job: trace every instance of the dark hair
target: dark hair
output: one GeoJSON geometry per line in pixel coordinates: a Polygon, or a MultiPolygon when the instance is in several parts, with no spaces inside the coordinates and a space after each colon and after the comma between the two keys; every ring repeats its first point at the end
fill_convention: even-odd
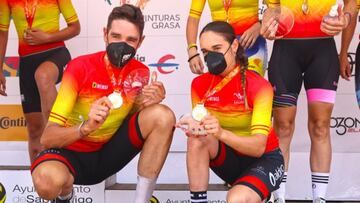
{"type": "Polygon", "coordinates": [[[107,23],[107,30],[109,31],[111,28],[112,22],[119,19],[126,20],[132,23],[138,28],[141,37],[143,35],[144,25],[144,17],[140,9],[140,8],[137,7],[129,4],[124,4],[124,5],[117,7],[115,7],[109,15],[107,23]]]}
{"type": "MultiPolygon", "coordinates": [[[[230,45],[235,40],[236,36],[235,32],[232,26],[226,22],[222,21],[214,21],[209,23],[204,27],[200,33],[200,36],[204,33],[209,31],[217,33],[223,37],[230,45]]],[[[243,88],[243,92],[245,103],[245,109],[248,109],[248,106],[246,94],[246,72],[248,65],[248,59],[245,53],[245,51],[243,47],[239,44],[236,54],[236,61],[239,65],[240,63],[241,71],[240,69],[241,76],[241,80],[243,88]]]]}

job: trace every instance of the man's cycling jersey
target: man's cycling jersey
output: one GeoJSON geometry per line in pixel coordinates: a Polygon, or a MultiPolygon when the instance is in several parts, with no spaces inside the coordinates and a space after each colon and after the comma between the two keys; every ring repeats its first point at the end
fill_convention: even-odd
{"type": "MultiPolygon", "coordinates": [[[[250,136],[254,134],[262,134],[269,136],[267,143],[266,152],[271,151],[278,147],[278,141],[275,134],[272,129],[271,116],[272,112],[273,90],[269,82],[257,74],[252,71],[246,71],[246,94],[248,105],[248,109],[245,109],[245,100],[242,85],[240,73],[233,77],[230,82],[225,85],[221,90],[205,99],[204,105],[211,114],[217,117],[222,128],[230,131],[239,136],[250,136]]],[[[204,95],[219,83],[223,78],[220,76],[211,75],[210,73],[206,73],[195,78],[192,83],[191,97],[193,106],[202,102],[204,95]]]]}
{"type": "Polygon", "coordinates": [[[27,1],[28,3],[29,10],[35,9],[35,14],[32,26],[33,29],[39,29],[47,33],[51,33],[59,31],[59,17],[61,12],[65,19],[68,24],[78,21],[77,15],[70,0],[4,0],[0,0],[0,31],[8,31],[11,17],[13,19],[17,32],[19,39],[19,55],[24,56],[32,54],[37,53],[57,47],[64,46],[64,41],[57,42],[40,45],[35,45],[31,46],[27,44],[24,40],[24,31],[28,28],[28,24],[25,13],[25,6],[27,1]],[[37,3],[37,5],[32,5],[37,3]]]}
{"type": "MultiPolygon", "coordinates": [[[[98,53],[82,56],[75,59],[69,63],[65,71],[58,95],[50,114],[49,121],[57,123],[62,126],[71,126],[78,125],[83,120],[87,120],[89,111],[92,103],[96,100],[102,97],[110,95],[114,90],[113,84],[110,79],[104,60],[105,52],[98,52],[98,53]]],[[[114,74],[123,78],[120,88],[123,100],[123,104],[120,108],[111,110],[109,115],[105,121],[99,129],[65,148],[76,151],[95,151],[100,149],[104,143],[108,142],[118,128],[133,109],[135,97],[141,87],[148,83],[149,75],[149,69],[144,65],[133,58],[126,66],[121,69],[113,68],[114,74]]]]}

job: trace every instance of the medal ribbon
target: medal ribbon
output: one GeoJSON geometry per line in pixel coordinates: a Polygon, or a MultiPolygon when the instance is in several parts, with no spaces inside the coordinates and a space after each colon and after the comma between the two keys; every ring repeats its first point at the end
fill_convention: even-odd
{"type": "Polygon", "coordinates": [[[123,77],[124,68],[122,68],[120,73],[118,79],[116,79],[114,72],[110,64],[110,62],[106,53],[104,57],[105,64],[107,71],[109,77],[113,86],[114,91],[117,92],[121,92],[120,87],[122,83],[123,77]]]}
{"type": "Polygon", "coordinates": [[[204,104],[205,100],[209,97],[220,91],[240,72],[240,67],[238,66],[229,73],[213,88],[211,90],[209,89],[204,96],[200,103],[204,104]]]}
{"type": "Polygon", "coordinates": [[[30,0],[25,0],[25,4],[24,8],[25,16],[28,26],[28,28],[32,29],[32,26],[34,19],[36,11],[36,9],[38,5],[38,0],[34,0],[32,4],[30,5],[32,6],[30,6],[28,1],[30,0]]]}
{"type": "Polygon", "coordinates": [[[225,10],[226,14],[226,22],[230,21],[229,20],[228,14],[228,10],[229,10],[231,6],[232,0],[223,0],[223,6],[225,10]]]}

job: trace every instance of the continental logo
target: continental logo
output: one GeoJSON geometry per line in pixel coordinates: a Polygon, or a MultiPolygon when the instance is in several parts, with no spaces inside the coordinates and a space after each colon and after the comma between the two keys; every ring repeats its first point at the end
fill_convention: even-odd
{"type": "Polygon", "coordinates": [[[0,141],[25,141],[27,140],[27,136],[26,121],[24,116],[23,113],[21,105],[0,105],[0,141]]]}
{"type": "Polygon", "coordinates": [[[24,117],[18,118],[2,117],[0,117],[0,128],[3,129],[8,129],[12,127],[26,127],[26,121],[24,117]]]}

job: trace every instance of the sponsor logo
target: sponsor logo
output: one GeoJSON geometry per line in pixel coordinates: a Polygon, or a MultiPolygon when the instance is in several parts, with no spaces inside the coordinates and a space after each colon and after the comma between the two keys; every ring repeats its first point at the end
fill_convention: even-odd
{"type": "Polygon", "coordinates": [[[14,77],[18,76],[19,62],[19,57],[5,57],[3,65],[4,75],[7,77],[14,77]]]}
{"type": "Polygon", "coordinates": [[[338,135],[344,135],[347,133],[359,133],[360,131],[360,121],[358,118],[354,117],[331,117],[330,124],[330,128],[333,128],[337,134],[338,135]]]}
{"type": "MultiPolygon", "coordinates": [[[[42,198],[38,196],[34,187],[32,186],[24,186],[17,184],[13,187],[12,191],[15,195],[12,199],[12,203],[43,203],[50,202],[52,201],[42,199],[42,198]]],[[[91,188],[86,186],[74,186],[74,196],[71,202],[74,203],[92,203],[94,202],[93,198],[89,196],[91,193],[91,188]],[[81,193],[81,196],[76,195],[81,193]]]]}
{"type": "Polygon", "coordinates": [[[92,88],[95,89],[107,90],[109,87],[108,85],[100,84],[99,84],[95,82],[92,83],[92,88]]]}
{"type": "Polygon", "coordinates": [[[240,92],[236,92],[233,94],[234,98],[234,104],[244,104],[245,102],[244,101],[244,97],[240,92]]]}
{"type": "Polygon", "coordinates": [[[4,117],[0,117],[0,128],[3,129],[7,129],[11,127],[25,127],[26,125],[26,121],[24,117],[16,118],[11,118],[6,116],[4,117]]]}
{"type": "Polygon", "coordinates": [[[275,173],[269,172],[269,177],[271,185],[274,186],[277,184],[275,183],[279,180],[280,182],[282,178],[284,173],[284,166],[282,163],[282,165],[276,168],[274,172],[275,173]]]}
{"type": "Polygon", "coordinates": [[[355,77],[355,72],[354,70],[355,66],[355,62],[356,54],[354,53],[348,52],[347,57],[350,65],[350,69],[353,77],[354,75],[355,77]]]}
{"type": "Polygon", "coordinates": [[[173,72],[180,67],[178,63],[171,63],[167,62],[168,60],[175,59],[175,56],[171,54],[167,54],[160,58],[157,63],[148,64],[148,66],[152,67],[156,67],[158,71],[162,74],[169,74],[173,72]]]}
{"type": "Polygon", "coordinates": [[[170,29],[174,30],[178,30],[182,27],[180,27],[180,22],[181,18],[180,14],[151,14],[147,15],[144,15],[144,19],[146,23],[146,24],[151,25],[151,28],[157,30],[170,29]]]}

